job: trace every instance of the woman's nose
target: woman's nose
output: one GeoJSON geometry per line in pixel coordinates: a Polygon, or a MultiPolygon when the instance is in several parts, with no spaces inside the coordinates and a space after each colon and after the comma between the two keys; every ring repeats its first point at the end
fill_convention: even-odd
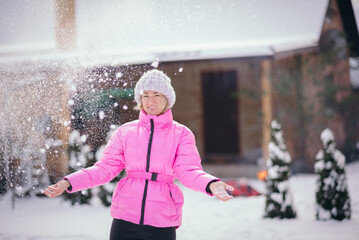
{"type": "Polygon", "coordinates": [[[151,104],[155,102],[155,99],[152,97],[149,98],[149,103],[151,103],[151,104]]]}

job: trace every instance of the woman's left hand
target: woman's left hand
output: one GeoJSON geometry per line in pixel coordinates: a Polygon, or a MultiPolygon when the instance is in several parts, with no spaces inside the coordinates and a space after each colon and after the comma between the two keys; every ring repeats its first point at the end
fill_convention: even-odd
{"type": "Polygon", "coordinates": [[[226,190],[233,191],[234,189],[233,187],[221,181],[215,181],[217,182],[212,182],[209,187],[211,191],[219,200],[226,201],[227,201],[234,197],[230,195],[229,195],[226,190]]]}

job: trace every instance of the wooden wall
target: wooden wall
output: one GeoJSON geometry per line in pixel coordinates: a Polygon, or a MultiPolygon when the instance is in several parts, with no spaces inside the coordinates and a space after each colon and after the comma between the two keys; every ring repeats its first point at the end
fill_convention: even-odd
{"type": "Polygon", "coordinates": [[[230,59],[226,60],[214,60],[192,61],[177,63],[166,63],[160,64],[159,68],[167,73],[172,79],[172,83],[176,92],[177,100],[173,108],[174,116],[175,120],[189,127],[195,134],[200,154],[204,157],[204,119],[203,112],[202,73],[208,72],[227,71],[236,71],[237,75],[238,111],[238,121],[240,157],[242,161],[256,162],[257,158],[261,153],[262,134],[261,97],[260,66],[260,59],[247,59],[243,60],[235,59],[230,59]],[[182,68],[182,73],[178,70],[182,68]]]}

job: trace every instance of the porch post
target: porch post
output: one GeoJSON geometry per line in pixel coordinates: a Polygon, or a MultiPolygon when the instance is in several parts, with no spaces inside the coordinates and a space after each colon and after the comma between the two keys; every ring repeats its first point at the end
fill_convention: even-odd
{"type": "MultiPolygon", "coordinates": [[[[57,170],[56,177],[62,176],[66,173],[68,160],[67,151],[69,135],[71,130],[71,110],[69,105],[71,81],[76,78],[77,67],[74,59],[70,60],[66,60],[61,71],[52,81],[59,85],[59,91],[61,91],[61,107],[58,124],[61,124],[56,127],[55,137],[62,140],[63,145],[58,147],[54,147],[47,155],[48,168],[51,168],[51,164],[56,165],[55,169],[57,170]]],[[[69,51],[76,49],[76,31],[75,0],[55,0],[55,11],[56,21],[55,25],[56,39],[56,45],[58,50],[69,51]]]]}
{"type": "Polygon", "coordinates": [[[272,105],[272,95],[271,86],[272,70],[272,66],[271,59],[266,59],[261,62],[261,76],[262,98],[262,111],[263,115],[262,128],[262,138],[263,136],[262,146],[263,158],[265,162],[268,158],[268,144],[270,140],[270,135],[271,131],[270,124],[273,118],[272,105]]]}
{"type": "Polygon", "coordinates": [[[56,39],[57,48],[61,50],[73,50],[76,46],[76,32],[75,9],[75,0],[55,0],[55,9],[56,21],[55,25],[56,39]]]}

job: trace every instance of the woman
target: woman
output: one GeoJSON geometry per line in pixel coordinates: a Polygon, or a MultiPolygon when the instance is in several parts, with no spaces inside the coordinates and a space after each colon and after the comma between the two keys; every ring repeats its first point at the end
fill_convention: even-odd
{"type": "Polygon", "coordinates": [[[219,200],[226,201],[232,198],[225,190],[233,191],[232,187],[219,180],[219,179],[204,172],[201,166],[200,157],[197,150],[193,133],[186,127],[173,120],[171,109],[175,102],[175,93],[169,77],[159,70],[150,70],[141,77],[135,87],[135,99],[140,110],[139,119],[122,125],[114,134],[107,144],[100,161],[92,167],[84,169],[69,175],[59,182],[47,188],[44,193],[49,197],[55,197],[61,194],[66,190],[70,193],[101,185],[108,182],[125,168],[127,176],[119,181],[112,198],[111,213],[113,220],[110,236],[110,240],[125,239],[176,239],[175,231],[181,224],[182,217],[183,195],[178,186],[173,183],[174,179],[178,178],[183,185],[192,189],[216,196],[219,200]]]}

